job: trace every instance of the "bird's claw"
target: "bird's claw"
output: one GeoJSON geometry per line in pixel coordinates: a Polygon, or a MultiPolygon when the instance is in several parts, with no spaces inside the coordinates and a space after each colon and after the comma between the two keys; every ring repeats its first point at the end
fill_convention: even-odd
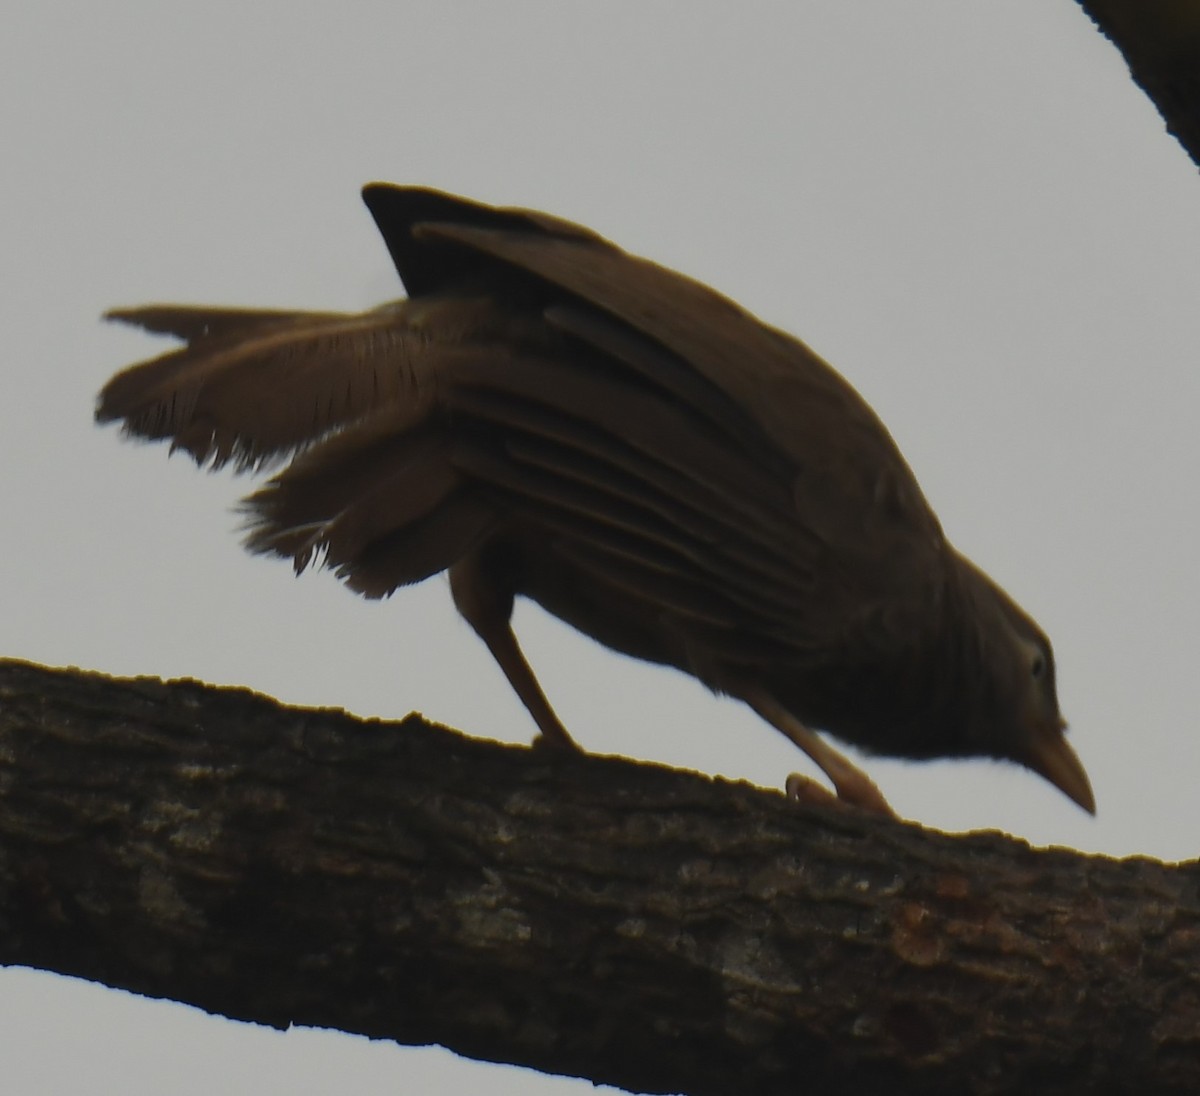
{"type": "Polygon", "coordinates": [[[789,774],[785,783],[785,791],[788,798],[802,804],[822,806],[856,807],[870,813],[892,818],[898,817],[872,781],[860,772],[855,771],[855,779],[843,779],[836,794],[830,791],[813,779],[798,773],[789,774]]]}

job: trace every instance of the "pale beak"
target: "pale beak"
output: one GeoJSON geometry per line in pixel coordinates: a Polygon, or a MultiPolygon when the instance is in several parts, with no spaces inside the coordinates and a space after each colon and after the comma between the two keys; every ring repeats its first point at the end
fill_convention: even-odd
{"type": "Polygon", "coordinates": [[[1021,760],[1026,766],[1046,779],[1087,812],[1095,815],[1095,800],[1088,777],[1076,754],[1067,742],[1059,727],[1040,732],[1030,744],[1021,760]]]}

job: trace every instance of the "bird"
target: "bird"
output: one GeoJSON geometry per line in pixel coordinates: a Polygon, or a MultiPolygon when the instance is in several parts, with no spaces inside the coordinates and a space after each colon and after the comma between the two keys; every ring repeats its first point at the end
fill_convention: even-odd
{"type": "Polygon", "coordinates": [[[352,591],[376,599],[446,571],[454,604],[488,649],[536,724],[541,746],[579,751],[527,661],[510,622],[515,598],[526,597],[609,649],[691,674],[713,692],[741,700],[807,754],[833,785],[833,794],[797,776],[788,791],[884,815],[893,812],[874,782],[829,739],[875,754],[914,759],[981,757],[1015,762],[1040,775],[1090,814],[1096,806],[1085,769],[1064,735],[1051,642],[1032,617],[949,541],[888,429],[856,389],[808,346],[696,280],[623,250],[588,228],[541,212],[487,205],[425,187],[370,183],[361,192],[408,296],[357,314],[159,304],[111,310],[106,317],[182,343],[116,374],[99,393],[95,415],[136,439],[168,441],[203,467],[270,474],[242,503],[248,551],[331,569],[352,591]]]}

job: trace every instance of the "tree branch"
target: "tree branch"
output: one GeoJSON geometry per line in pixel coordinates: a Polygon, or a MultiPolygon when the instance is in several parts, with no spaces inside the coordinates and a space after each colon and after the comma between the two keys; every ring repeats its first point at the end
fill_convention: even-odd
{"type": "Polygon", "coordinates": [[[1166,125],[1196,164],[1200,167],[1200,0],[1079,0],[1080,6],[1120,51],[1129,67],[1132,78],[1155,104],[1166,125]]]}
{"type": "Polygon", "coordinates": [[[0,962],[41,967],[279,1027],[294,1023],[330,1027],[598,1080],[635,1091],[716,1094],[874,1091],[935,1093],[1200,1091],[1200,869],[1038,850],[994,833],[953,837],[839,808],[800,807],[771,792],[617,758],[569,757],[471,739],[411,716],[400,723],[362,722],[336,711],[286,708],[249,691],[96,676],[0,661],[0,962]]]}

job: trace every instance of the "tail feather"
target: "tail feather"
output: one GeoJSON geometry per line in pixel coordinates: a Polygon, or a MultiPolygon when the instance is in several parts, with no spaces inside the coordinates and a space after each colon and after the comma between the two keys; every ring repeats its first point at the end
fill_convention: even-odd
{"type": "Polygon", "coordinates": [[[187,450],[197,461],[218,467],[232,460],[245,469],[307,446],[331,432],[400,402],[427,410],[434,396],[442,349],[409,324],[403,308],[388,306],[362,314],[264,312],[154,306],[111,313],[114,318],[188,338],[187,345],[117,374],[101,392],[96,413],[98,421],[122,420],[128,434],[151,439],[172,439],[172,448],[187,450]]]}
{"type": "Polygon", "coordinates": [[[186,345],[118,373],[101,392],[96,415],[100,421],[121,420],[129,435],[165,440],[215,468],[233,460],[241,470],[294,453],[290,464],[242,503],[250,551],[291,558],[297,571],[319,561],[360,592],[375,598],[452,566],[496,522],[496,507],[452,462],[452,431],[433,414],[465,362],[490,358],[487,339],[477,338],[482,314],[467,302],[455,299],[445,304],[398,302],[361,314],[289,312],[159,305],[112,311],[109,318],[184,339],[186,345]]]}
{"type": "Polygon", "coordinates": [[[307,321],[322,320],[336,321],[346,317],[346,313],[330,312],[326,313],[291,310],[274,310],[164,304],[138,307],[111,309],[104,314],[104,318],[140,328],[150,333],[172,335],[186,341],[246,334],[265,327],[291,325],[307,321]]]}
{"type": "MultiPolygon", "coordinates": [[[[437,511],[456,508],[472,491],[450,461],[450,444],[445,435],[428,430],[398,435],[365,449],[344,448],[344,459],[339,463],[324,461],[319,475],[294,476],[288,468],[242,504],[249,517],[248,548],[254,552],[292,557],[298,572],[315,557],[323,557],[325,565],[350,575],[358,569],[360,560],[375,546],[405,529],[416,528],[437,511]]],[[[423,578],[424,563],[414,559],[400,561],[392,587],[423,578]]],[[[421,557],[442,558],[438,571],[457,560],[461,546],[430,544],[421,557]]]]}
{"type": "Polygon", "coordinates": [[[372,493],[409,459],[414,446],[410,432],[417,425],[401,406],[343,432],[302,453],[243,503],[242,509],[248,518],[251,550],[260,551],[258,530],[270,528],[274,534],[294,528],[327,524],[355,498],[372,493]]]}

